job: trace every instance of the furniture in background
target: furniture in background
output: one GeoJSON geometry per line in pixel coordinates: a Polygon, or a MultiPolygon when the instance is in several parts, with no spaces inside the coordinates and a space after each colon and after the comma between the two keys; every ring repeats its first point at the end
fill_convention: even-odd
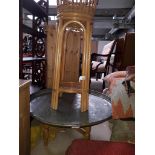
{"type": "Polygon", "coordinates": [[[30,108],[29,104],[30,100],[30,93],[29,91],[30,81],[26,80],[20,80],[19,83],[19,155],[29,155],[30,153],[30,108]]]}
{"type": "Polygon", "coordinates": [[[129,32],[131,33],[126,33],[124,39],[124,46],[123,51],[120,58],[120,63],[121,63],[119,67],[119,70],[125,70],[127,66],[134,66],[135,64],[135,33],[133,32],[129,32]]]}
{"type": "Polygon", "coordinates": [[[114,48],[116,44],[116,43],[115,39],[114,41],[112,41],[106,45],[104,47],[102,52],[101,53],[101,54],[96,53],[92,53],[91,58],[91,72],[90,70],[91,78],[94,74],[96,76],[96,80],[101,77],[101,76],[103,72],[105,77],[108,73],[109,66],[111,58],[112,53],[114,52],[114,48]]]}
{"type": "Polygon", "coordinates": [[[113,80],[117,79],[118,81],[119,79],[122,80],[123,79],[124,80],[127,74],[127,72],[125,71],[116,71],[112,73],[111,73],[104,77],[105,84],[106,88],[103,90],[103,94],[105,94],[109,96],[110,96],[111,92],[112,92],[113,84],[113,82],[112,84],[113,80]]]}
{"type": "Polygon", "coordinates": [[[116,39],[116,47],[114,53],[112,53],[112,57],[113,57],[110,62],[109,67],[109,73],[119,70],[121,70],[120,66],[121,68],[121,58],[123,53],[124,47],[124,38],[123,37],[121,38],[116,39]]]}
{"type": "Polygon", "coordinates": [[[106,95],[110,96],[112,104],[112,115],[113,119],[122,118],[134,118],[135,114],[135,80],[134,82],[135,76],[135,67],[133,66],[128,66],[126,69],[126,71],[117,71],[110,74],[105,77],[104,80],[107,84],[108,88],[103,89],[103,93],[108,94],[106,95]]]}
{"type": "MultiPolygon", "coordinates": [[[[96,76],[96,80],[101,77],[102,73],[104,73],[104,77],[110,73],[114,72],[115,71],[120,71],[125,70],[127,66],[131,66],[135,65],[135,33],[131,32],[125,34],[124,38],[122,37],[115,40],[115,42],[113,41],[108,44],[104,46],[102,54],[93,53],[91,56],[92,63],[91,68],[91,77],[95,75],[96,76]],[[93,61],[94,60],[96,61],[93,61]]],[[[105,83],[103,79],[103,90],[105,87],[105,83]]]]}
{"type": "MultiPolygon", "coordinates": [[[[128,66],[135,65],[135,33],[133,32],[127,32],[129,33],[125,33],[124,37],[119,38],[115,40],[116,46],[116,48],[111,51],[111,58],[109,62],[108,62],[111,67],[112,65],[112,72],[118,70],[126,70],[124,69],[128,66]]],[[[110,44],[108,45],[107,43],[103,49],[103,51],[102,54],[97,54],[98,53],[92,53],[92,61],[94,61],[95,60],[100,62],[100,64],[96,62],[92,62],[93,65],[95,65],[91,68],[95,70],[95,69],[104,62],[101,62],[107,59],[107,58],[102,57],[102,55],[105,51],[105,54],[109,54],[109,51],[106,51],[106,48],[110,49],[110,44]]]]}
{"type": "Polygon", "coordinates": [[[130,32],[126,33],[125,32],[125,36],[120,38],[116,39],[116,45],[115,54],[114,52],[112,56],[115,57],[111,60],[113,61],[110,61],[110,65],[108,65],[112,67],[112,68],[110,73],[116,71],[120,71],[125,70],[127,66],[131,66],[135,65],[135,33],[132,32],[128,33],[130,32]]]}
{"type": "Polygon", "coordinates": [[[19,75],[20,79],[32,79],[32,84],[44,87],[45,85],[45,80],[46,78],[41,75],[45,75],[46,71],[46,64],[45,59],[43,60],[44,59],[37,61],[26,61],[23,59],[27,58],[29,59],[46,58],[46,35],[44,29],[45,24],[48,23],[48,0],[38,0],[40,1],[36,2],[33,0],[20,0],[19,3],[20,7],[19,8],[19,55],[19,75]],[[28,15],[32,15],[32,22],[31,24],[27,24],[26,19],[28,19],[28,15]]]}
{"type": "Polygon", "coordinates": [[[110,140],[113,141],[124,141],[134,143],[135,141],[135,79],[135,67],[133,66],[128,66],[125,71],[117,71],[112,73],[108,75],[104,78],[107,88],[106,87],[103,91],[103,93],[107,95],[111,98],[112,108],[112,118],[114,118],[110,121],[112,124],[112,134],[110,140]]]}
{"type": "Polygon", "coordinates": [[[46,78],[45,71],[46,65],[46,61],[45,57],[23,57],[23,73],[24,77],[28,76],[27,80],[28,79],[32,79],[32,85],[37,86],[39,86],[41,88],[45,87],[46,78]]]}

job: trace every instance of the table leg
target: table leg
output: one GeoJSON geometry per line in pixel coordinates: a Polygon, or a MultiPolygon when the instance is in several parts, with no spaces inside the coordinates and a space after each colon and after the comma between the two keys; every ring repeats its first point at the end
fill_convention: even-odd
{"type": "Polygon", "coordinates": [[[48,145],[49,133],[49,126],[47,125],[43,125],[43,137],[44,145],[47,146],[48,145]]]}
{"type": "Polygon", "coordinates": [[[77,128],[76,130],[82,134],[83,134],[83,135],[85,139],[90,139],[90,135],[91,127],[86,127],[82,128],[77,128]]]}
{"type": "Polygon", "coordinates": [[[86,130],[85,131],[84,136],[85,139],[90,139],[90,135],[91,127],[86,127],[82,129],[86,130]]]}
{"type": "Polygon", "coordinates": [[[53,141],[55,139],[57,131],[57,128],[55,127],[50,127],[50,137],[53,141]]]}

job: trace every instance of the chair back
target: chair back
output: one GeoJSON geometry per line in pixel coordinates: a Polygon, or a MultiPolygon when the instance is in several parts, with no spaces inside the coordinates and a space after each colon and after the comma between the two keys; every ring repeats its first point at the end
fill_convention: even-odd
{"type": "Polygon", "coordinates": [[[116,41],[116,49],[114,55],[114,60],[111,64],[111,61],[110,63],[112,67],[112,72],[117,71],[115,70],[120,70],[121,63],[121,59],[122,55],[124,48],[123,50],[124,46],[124,41],[125,43],[124,38],[118,38],[116,41]]]}
{"type": "MultiPolygon", "coordinates": [[[[115,40],[112,41],[104,46],[103,51],[102,50],[101,54],[106,55],[110,54],[110,52],[111,54],[113,50],[115,45],[115,40]]],[[[104,61],[107,61],[108,57],[106,57],[105,56],[104,61]]]]}
{"type": "Polygon", "coordinates": [[[135,33],[131,32],[133,33],[126,33],[125,38],[124,48],[122,49],[124,49],[122,55],[121,70],[125,70],[127,66],[134,66],[135,64],[135,33]]]}

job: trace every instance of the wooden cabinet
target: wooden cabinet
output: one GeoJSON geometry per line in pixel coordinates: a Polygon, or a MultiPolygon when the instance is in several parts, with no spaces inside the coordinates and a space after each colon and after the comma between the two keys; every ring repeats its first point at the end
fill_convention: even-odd
{"type": "Polygon", "coordinates": [[[30,153],[30,108],[29,104],[30,100],[30,94],[29,89],[30,81],[26,80],[20,80],[19,83],[19,155],[29,155],[30,153]]]}

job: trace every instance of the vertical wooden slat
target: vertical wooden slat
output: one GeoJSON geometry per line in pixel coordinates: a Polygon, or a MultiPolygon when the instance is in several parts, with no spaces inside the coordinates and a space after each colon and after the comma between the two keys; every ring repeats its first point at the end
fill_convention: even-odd
{"type": "Polygon", "coordinates": [[[56,42],[56,30],[55,25],[48,25],[47,28],[47,74],[46,87],[48,88],[52,88],[53,86],[53,79],[55,60],[56,42]]]}
{"type": "MultiPolygon", "coordinates": [[[[61,63],[61,68],[60,72],[61,72],[60,82],[63,81],[65,74],[64,76],[65,72],[65,64],[66,56],[67,48],[66,43],[64,43],[62,52],[61,63]]],[[[62,40],[66,40],[66,42],[69,34],[69,31],[65,32],[67,31],[63,32],[66,33],[64,35],[64,39],[62,40]]]]}
{"type": "Polygon", "coordinates": [[[63,36],[62,31],[62,21],[60,18],[59,22],[57,36],[57,41],[56,48],[57,50],[56,55],[55,66],[54,71],[53,82],[53,86],[52,97],[51,104],[52,108],[56,110],[58,105],[58,99],[59,91],[60,75],[60,68],[61,58],[62,44],[62,40],[63,36]]]}

